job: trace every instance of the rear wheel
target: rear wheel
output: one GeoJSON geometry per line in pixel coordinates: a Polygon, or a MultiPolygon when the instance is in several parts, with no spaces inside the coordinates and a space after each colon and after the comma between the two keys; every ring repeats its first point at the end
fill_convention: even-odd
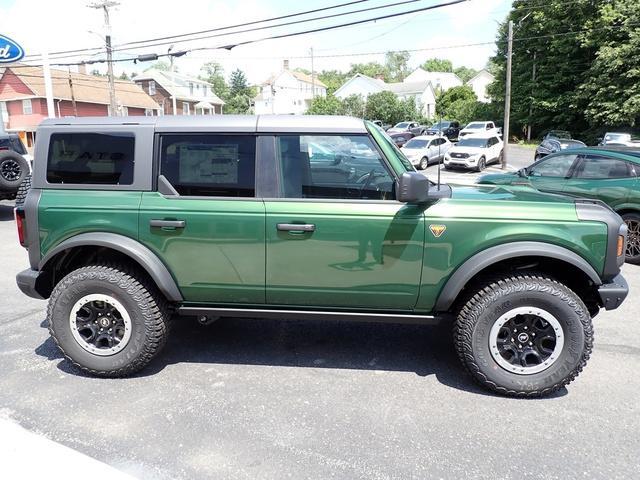
{"type": "Polygon", "coordinates": [[[24,204],[27,195],[31,186],[32,175],[28,174],[24,179],[20,185],[17,191],[15,201],[16,206],[24,204]]]}
{"type": "Polygon", "coordinates": [[[130,375],[146,366],[162,348],[166,340],[168,328],[168,315],[164,300],[154,286],[146,285],[144,277],[121,266],[94,265],[80,268],[70,273],[59,282],[50,296],[47,312],[50,333],[66,357],[83,370],[96,376],[115,377],[130,375]]]}
{"type": "Polygon", "coordinates": [[[424,170],[428,168],[429,163],[429,159],[426,157],[422,157],[418,166],[418,167],[420,170],[424,170]]]}
{"type": "Polygon", "coordinates": [[[457,317],[455,329],[455,343],[458,354],[464,366],[481,385],[502,394],[516,396],[542,396],[553,392],[568,384],[580,373],[589,358],[593,342],[593,332],[590,314],[581,299],[567,287],[549,278],[532,274],[509,277],[477,286],[476,292],[462,307],[457,317]]]}
{"type": "Polygon", "coordinates": [[[626,262],[634,264],[640,264],[640,215],[635,213],[629,213],[622,216],[622,217],[626,224],[628,229],[628,235],[625,259],[626,262]]]}

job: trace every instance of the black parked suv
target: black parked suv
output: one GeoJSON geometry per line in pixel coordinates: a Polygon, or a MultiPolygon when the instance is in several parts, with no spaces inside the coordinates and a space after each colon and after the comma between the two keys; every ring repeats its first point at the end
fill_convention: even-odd
{"type": "Polygon", "coordinates": [[[22,142],[17,134],[0,134],[0,200],[15,198],[19,186],[30,171],[29,163],[24,156],[27,152],[22,142]]]}
{"type": "Polygon", "coordinates": [[[460,128],[459,122],[455,121],[442,121],[433,125],[426,130],[425,135],[441,135],[446,136],[449,140],[453,140],[458,139],[460,128]]]}

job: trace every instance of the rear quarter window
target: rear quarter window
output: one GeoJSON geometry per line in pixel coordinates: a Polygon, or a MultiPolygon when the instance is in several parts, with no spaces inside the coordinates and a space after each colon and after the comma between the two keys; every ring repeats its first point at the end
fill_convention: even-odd
{"type": "Polygon", "coordinates": [[[60,133],[51,135],[49,145],[46,177],[48,183],[57,184],[88,184],[111,185],[129,185],[133,184],[135,138],[134,133],[60,133]]]}

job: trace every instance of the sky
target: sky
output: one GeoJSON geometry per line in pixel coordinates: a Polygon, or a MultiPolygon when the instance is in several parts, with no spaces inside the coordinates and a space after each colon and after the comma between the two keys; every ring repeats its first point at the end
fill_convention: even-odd
{"type": "MultiPolygon", "coordinates": [[[[236,68],[242,69],[251,83],[259,84],[281,69],[284,59],[289,59],[291,68],[311,69],[310,48],[314,49],[314,67],[317,72],[326,69],[348,70],[352,62],[384,61],[384,52],[390,50],[421,50],[412,53],[410,68],[415,68],[432,56],[451,60],[455,67],[464,66],[480,69],[494,53],[497,30],[509,11],[512,0],[468,0],[463,3],[429,11],[329,31],[235,47],[231,50],[215,49],[192,52],[175,60],[177,69],[182,73],[198,75],[202,63],[215,60],[222,65],[227,76],[236,68]],[[490,45],[459,46],[491,41],[490,45]]],[[[308,0],[304,2],[287,0],[171,0],[118,0],[120,4],[111,10],[112,37],[115,48],[122,43],[215,28],[344,3],[348,0],[308,0]]],[[[22,45],[27,55],[101,46],[105,35],[103,12],[86,6],[96,0],[0,0],[0,32],[22,45]]],[[[336,24],[434,5],[444,0],[417,0],[409,4],[325,20],[174,44],[174,51],[197,47],[217,47],[241,41],[336,24]]],[[[360,3],[299,18],[306,18],[390,4],[398,1],[368,0],[360,3]]],[[[170,45],[147,48],[123,46],[114,58],[128,58],[143,53],[165,53],[170,45]]],[[[116,74],[143,71],[150,63],[115,63],[116,74]]],[[[104,58],[104,52],[60,61],[61,62],[104,58]]],[[[107,69],[103,65],[91,68],[107,69]]],[[[273,23],[295,20],[285,19],[273,23]]]]}

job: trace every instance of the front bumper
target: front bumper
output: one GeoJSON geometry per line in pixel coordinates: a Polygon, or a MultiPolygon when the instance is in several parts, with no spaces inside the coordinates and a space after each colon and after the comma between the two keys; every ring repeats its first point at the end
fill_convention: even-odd
{"type": "Polygon", "coordinates": [[[23,293],[30,297],[38,299],[42,299],[46,298],[37,291],[37,282],[41,275],[41,272],[32,269],[28,269],[20,272],[16,275],[16,281],[19,288],[23,293]]]}
{"type": "Polygon", "coordinates": [[[449,159],[445,158],[444,163],[447,166],[455,167],[472,168],[476,168],[477,164],[477,158],[458,158],[452,157],[449,159]]]}
{"type": "Polygon", "coordinates": [[[602,302],[603,307],[607,310],[612,310],[619,307],[627,297],[629,289],[626,279],[620,273],[609,282],[601,285],[598,289],[598,293],[602,302]]]}

